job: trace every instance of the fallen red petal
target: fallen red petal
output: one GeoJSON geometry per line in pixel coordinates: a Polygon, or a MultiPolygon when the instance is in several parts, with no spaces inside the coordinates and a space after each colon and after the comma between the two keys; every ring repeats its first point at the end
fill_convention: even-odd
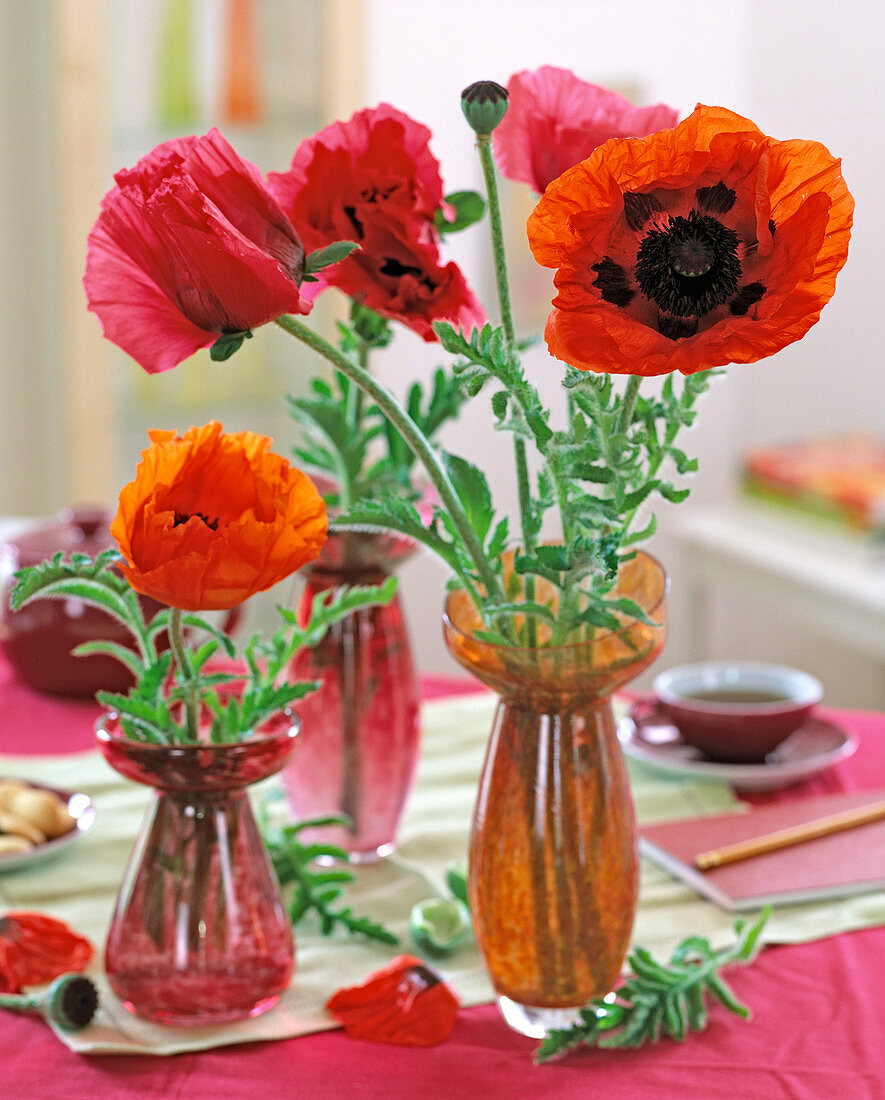
{"type": "Polygon", "coordinates": [[[351,1036],[392,1044],[411,1046],[429,1046],[444,1041],[452,1031],[459,1006],[455,993],[436,971],[414,956],[400,955],[387,966],[369,976],[364,984],[339,990],[327,1002],[326,1007],[351,1036]]]}
{"type": "Polygon", "coordinates": [[[0,992],[18,993],[26,986],[44,984],[65,973],[83,971],[93,957],[94,949],[90,942],[76,933],[65,922],[38,913],[28,912],[9,912],[0,917],[0,992]]]}

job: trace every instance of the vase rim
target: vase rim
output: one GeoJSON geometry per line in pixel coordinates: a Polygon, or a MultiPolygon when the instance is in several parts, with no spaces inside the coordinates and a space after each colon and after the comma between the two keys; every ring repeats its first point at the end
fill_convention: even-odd
{"type": "MultiPolygon", "coordinates": [[[[453,596],[466,593],[465,589],[453,589],[446,598],[443,610],[443,623],[460,637],[470,639],[492,651],[505,651],[512,654],[521,652],[528,653],[541,651],[552,654],[574,651],[589,644],[595,645],[604,640],[616,637],[629,631],[639,620],[633,617],[616,630],[600,628],[591,641],[583,640],[555,645],[522,646],[499,643],[476,638],[472,632],[466,631],[455,623],[449,615],[449,604],[453,596]]],[[[645,558],[650,565],[658,571],[662,579],[661,591],[653,607],[646,610],[649,617],[662,606],[669,593],[670,581],[669,575],[661,563],[655,556],[644,550],[637,550],[635,556],[645,558]]]]}
{"type": "Polygon", "coordinates": [[[262,725],[285,717],[286,721],[279,729],[262,731],[261,728],[250,736],[235,741],[221,742],[204,741],[190,742],[161,742],[141,741],[128,737],[120,732],[114,732],[107,728],[121,717],[113,708],[105,710],[95,722],[96,740],[102,744],[131,746],[141,751],[174,751],[185,754],[210,750],[221,755],[225,749],[229,753],[264,746],[283,739],[295,740],[300,733],[301,723],[297,714],[292,708],[281,708],[278,714],[264,721],[262,725]]]}

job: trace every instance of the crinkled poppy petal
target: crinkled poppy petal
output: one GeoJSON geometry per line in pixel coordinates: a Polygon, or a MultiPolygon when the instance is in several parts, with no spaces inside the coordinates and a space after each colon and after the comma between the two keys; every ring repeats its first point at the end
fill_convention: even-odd
{"type": "Polygon", "coordinates": [[[205,193],[240,234],[278,262],[286,275],[297,283],[301,282],[304,272],[304,247],[297,233],[255,166],[239,157],[217,129],[213,128],[202,141],[195,143],[186,156],[183,166],[198,188],[205,193]]]}
{"type": "Polygon", "coordinates": [[[434,216],[443,202],[443,187],[438,163],[429,150],[430,131],[385,103],[326,128],[299,146],[287,173],[270,173],[268,183],[311,252],[343,239],[358,242],[359,250],[318,274],[317,287],[335,286],[350,297],[418,332],[426,341],[436,340],[431,324],[442,319],[468,330],[485,321],[485,313],[456,264],[442,264],[434,216]]]}
{"type": "Polygon", "coordinates": [[[495,157],[504,177],[529,184],[539,193],[565,170],[589,156],[593,150],[613,137],[640,136],[675,125],[678,113],[664,104],[636,108],[620,94],[579,79],[572,71],[551,66],[543,66],[535,71],[525,70],[513,75],[508,83],[508,111],[492,136],[495,157]]]}
{"type": "Polygon", "coordinates": [[[326,537],[327,516],[322,498],[308,477],[270,450],[271,439],[249,432],[225,433],[216,421],[178,436],[171,432],[151,431],[151,445],[144,451],[135,478],[121,491],[118,511],[110,529],[126,562],[120,568],[136,591],[185,610],[216,610],[230,607],[275,584],[318,556],[326,537]]]}
{"type": "Polygon", "coordinates": [[[721,108],[698,107],[682,124],[649,137],[609,142],[551,184],[528,221],[528,237],[537,261],[555,269],[556,296],[545,334],[551,354],[581,369],[653,376],[677,370],[687,374],[733,362],[752,362],[774,353],[807,333],[834,292],[836,276],[846,260],[854,204],[841,175],[839,162],[816,142],[779,142],[766,137],[751,122],[721,108]]]}
{"type": "Polygon", "coordinates": [[[364,984],[339,990],[327,1002],[326,1007],[351,1036],[404,1046],[427,1046],[442,1042],[452,1032],[459,1006],[456,995],[434,970],[412,955],[400,955],[387,966],[373,973],[364,984]]]}
{"type": "MultiPolygon", "coordinates": [[[[439,163],[429,149],[430,130],[389,104],[383,103],[376,107],[357,112],[346,122],[335,122],[301,143],[296,150],[288,172],[268,174],[268,184],[285,211],[293,204],[315,169],[314,160],[323,151],[327,153],[341,152],[348,163],[356,162],[363,173],[378,173],[387,186],[403,186],[403,195],[410,191],[409,207],[423,217],[432,217],[443,201],[443,187],[439,163]]],[[[351,178],[339,182],[358,194],[363,179],[351,178]]]]}
{"type": "Polygon", "coordinates": [[[89,308],[97,314],[106,336],[134,357],[150,374],[168,369],[200,348],[212,344],[221,333],[247,331],[287,312],[308,313],[311,303],[299,293],[304,255],[302,243],[254,167],[241,160],[216,130],[201,138],[180,139],[158,146],[134,167],[116,174],[117,185],[103,198],[100,215],[89,237],[84,282],[89,308]]]}
{"type": "Polygon", "coordinates": [[[28,912],[7,912],[0,919],[0,992],[19,992],[24,987],[48,982],[67,972],[82,972],[95,954],[90,942],[73,931],[65,922],[38,913],[28,912]]]}

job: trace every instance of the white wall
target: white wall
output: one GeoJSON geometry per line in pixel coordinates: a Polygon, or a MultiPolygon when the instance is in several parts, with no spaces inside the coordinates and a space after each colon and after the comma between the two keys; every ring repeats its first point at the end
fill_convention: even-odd
{"type": "Polygon", "coordinates": [[[10,0],[0,5],[0,41],[6,44],[0,69],[0,147],[4,152],[0,177],[0,269],[3,279],[0,295],[0,337],[2,341],[0,387],[0,513],[29,513],[33,499],[50,497],[61,480],[55,428],[59,387],[52,380],[52,367],[59,347],[54,322],[56,299],[51,179],[53,144],[49,72],[52,61],[49,41],[41,25],[45,14],[25,0],[10,0]],[[35,431],[41,434],[38,447],[33,444],[35,431]]]}
{"type": "MultiPolygon", "coordinates": [[[[730,494],[741,452],[751,444],[860,427],[884,433],[885,382],[878,347],[885,209],[880,197],[885,70],[881,63],[885,8],[865,0],[761,0],[543,0],[445,0],[365,0],[367,94],[349,110],[388,100],[431,127],[448,189],[481,186],[473,139],[458,107],[461,88],[480,78],[505,82],[516,70],[552,64],[571,68],[587,80],[632,91],[638,102],[665,101],[686,114],[699,101],[726,105],[748,116],[773,136],[818,138],[843,159],[844,173],[857,201],[855,234],[834,300],[805,339],[763,363],[733,369],[715,384],[686,448],[702,459],[689,508],[712,504],[730,494]]],[[[0,70],[4,110],[0,126],[6,156],[0,176],[0,261],[4,266],[4,293],[0,296],[3,360],[0,370],[0,497],[3,513],[48,511],[66,500],[58,434],[58,355],[56,235],[48,192],[52,175],[53,121],[51,44],[42,29],[43,5],[27,0],[1,0],[0,37],[15,47],[5,52],[0,70]],[[39,402],[42,437],[34,447],[34,402],[39,402]]],[[[446,570],[423,557],[403,571],[406,610],[424,669],[455,670],[442,644],[438,622],[446,570]]],[[[493,433],[483,397],[445,438],[450,449],[468,455],[487,469],[503,508],[512,507],[514,492],[508,441],[493,433]]],[[[381,364],[381,374],[394,389],[436,365],[439,351],[404,332],[381,364]]],[[[452,239],[450,250],[488,304],[492,301],[485,224],[452,239]]],[[[718,647],[751,650],[759,637],[786,650],[790,640],[776,624],[745,624],[734,614],[724,616],[718,647]]],[[[662,509],[655,550],[674,572],[674,629],[663,663],[679,659],[679,575],[671,540],[672,510],[662,509]]],[[[550,403],[558,399],[561,367],[536,348],[528,365],[550,403]]],[[[851,698],[854,656],[821,651],[816,659],[835,670],[851,698]]],[[[526,189],[505,183],[505,194],[524,197],[526,189]]]]}
{"type": "MultiPolygon", "coordinates": [[[[549,0],[545,2],[450,0],[444,6],[401,0],[377,0],[369,5],[367,105],[386,99],[429,126],[448,190],[481,186],[472,137],[459,111],[460,89],[478,78],[506,82],[513,71],[549,64],[570,68],[591,82],[635,89],[639,103],[667,102],[685,114],[699,101],[727,106],[753,119],[766,132],[780,138],[800,137],[818,139],[843,158],[843,170],[858,204],[848,267],[841,274],[835,299],[803,341],[756,365],[735,367],[714,385],[686,447],[702,461],[687,508],[713,505],[730,495],[742,452],[750,445],[861,427],[882,433],[885,384],[877,342],[885,209],[880,200],[882,107],[885,102],[885,73],[880,60],[885,31],[885,8],[858,0],[834,6],[821,0],[670,0],[626,0],[616,5],[590,0],[549,0]]],[[[445,569],[423,558],[404,571],[403,584],[409,619],[424,668],[455,670],[441,642],[438,619],[445,569]]],[[[483,406],[472,408],[445,442],[492,472],[493,487],[512,505],[514,485],[506,470],[511,461],[483,406]]],[[[451,240],[449,250],[490,304],[485,227],[451,240]]],[[[381,369],[388,384],[434,365],[436,353],[419,341],[398,337],[381,369]]],[[[560,368],[540,351],[528,364],[548,400],[555,402],[560,368]]],[[[740,639],[740,615],[724,621],[720,649],[753,649],[753,637],[740,639]]],[[[654,549],[668,564],[673,555],[664,507],[654,549]]],[[[680,660],[679,637],[673,634],[662,663],[680,660]]],[[[678,569],[674,559],[674,625],[680,621],[678,569]]]]}

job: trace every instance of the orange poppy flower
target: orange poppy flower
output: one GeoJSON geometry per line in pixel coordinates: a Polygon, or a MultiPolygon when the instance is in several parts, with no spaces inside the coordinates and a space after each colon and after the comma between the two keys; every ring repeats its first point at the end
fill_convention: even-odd
{"type": "Polygon", "coordinates": [[[120,567],[134,590],[185,611],[227,609],[272,586],[318,556],[326,537],[327,520],[324,502],[309,477],[269,450],[272,439],[249,432],[227,433],[214,420],[201,428],[192,427],[181,437],[170,431],[150,431],[151,445],[143,453],[135,479],[122,490],[111,531],[126,562],[120,567]]]}
{"type": "Polygon", "coordinates": [[[65,973],[83,971],[93,957],[94,950],[90,942],[76,933],[63,921],[36,912],[9,912],[0,917],[0,993],[18,993],[26,986],[44,984],[65,973]]]}
{"type": "Polygon", "coordinates": [[[339,990],[327,1002],[326,1007],[351,1036],[403,1046],[427,1046],[437,1044],[447,1038],[453,1029],[459,1006],[457,996],[439,974],[420,959],[410,955],[399,955],[387,966],[370,975],[364,984],[339,990]]]}
{"type": "Polygon", "coordinates": [[[537,263],[556,269],[556,298],[544,332],[551,354],[580,369],[654,376],[678,370],[687,374],[733,362],[754,362],[803,337],[834,293],[836,276],[846,260],[854,205],[835,158],[818,142],[800,140],[778,141],[765,136],[754,124],[725,108],[700,106],[678,126],[644,137],[609,141],[550,184],[528,221],[528,238],[537,263]]]}

